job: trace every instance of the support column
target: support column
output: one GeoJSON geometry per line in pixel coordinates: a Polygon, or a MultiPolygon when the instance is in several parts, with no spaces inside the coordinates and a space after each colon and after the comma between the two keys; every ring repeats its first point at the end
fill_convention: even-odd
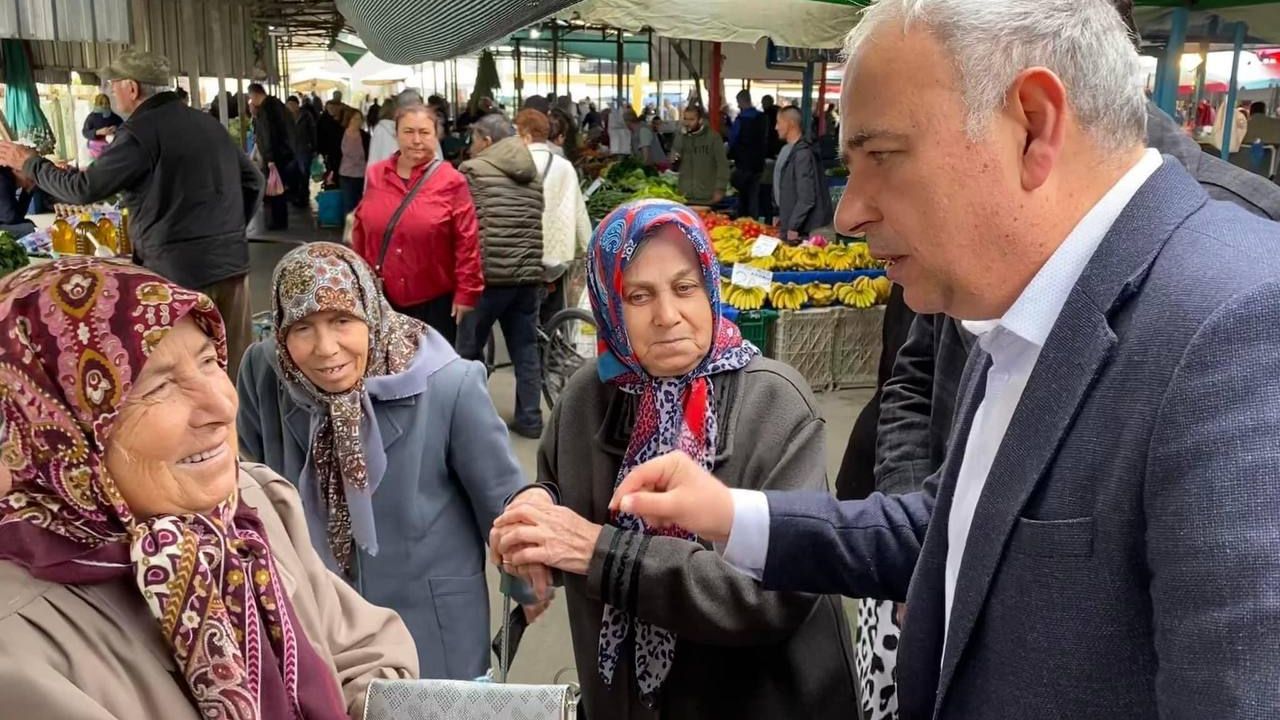
{"type": "Polygon", "coordinates": [[[722,96],[723,91],[721,43],[716,42],[712,44],[712,61],[711,74],[708,86],[709,106],[707,110],[712,129],[719,133],[723,136],[726,131],[722,126],[721,107],[723,103],[722,96]]]}
{"type": "Polygon", "coordinates": [[[1230,158],[1233,131],[1239,87],[1239,74],[1240,58],[1246,36],[1247,26],[1244,22],[1237,22],[1234,29],[1234,43],[1232,68],[1226,106],[1227,117],[1223,118],[1223,138],[1221,150],[1221,159],[1226,160],[1230,158]]]}
{"type": "Polygon", "coordinates": [[[814,80],[814,61],[806,61],[802,77],[802,93],[801,102],[802,124],[801,130],[804,137],[809,137],[813,114],[813,101],[812,96],[814,80]]]}
{"type": "Polygon", "coordinates": [[[1190,14],[1190,10],[1186,7],[1174,8],[1171,19],[1171,30],[1160,71],[1157,76],[1159,84],[1157,90],[1157,103],[1164,112],[1172,117],[1176,115],[1176,108],[1181,70],[1180,60],[1184,49],[1190,14]]]}

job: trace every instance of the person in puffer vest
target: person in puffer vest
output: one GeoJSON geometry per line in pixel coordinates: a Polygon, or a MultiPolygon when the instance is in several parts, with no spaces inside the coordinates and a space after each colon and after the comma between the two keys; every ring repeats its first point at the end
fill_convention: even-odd
{"type": "Polygon", "coordinates": [[[516,376],[516,401],[514,419],[508,426],[516,434],[533,439],[539,438],[543,429],[540,402],[541,369],[536,336],[540,291],[543,279],[543,247],[542,218],[544,203],[542,187],[532,155],[505,116],[490,113],[471,125],[471,156],[460,168],[470,186],[478,217],[486,288],[475,311],[467,316],[459,330],[458,351],[465,359],[480,360],[495,321],[500,323],[516,376]]]}

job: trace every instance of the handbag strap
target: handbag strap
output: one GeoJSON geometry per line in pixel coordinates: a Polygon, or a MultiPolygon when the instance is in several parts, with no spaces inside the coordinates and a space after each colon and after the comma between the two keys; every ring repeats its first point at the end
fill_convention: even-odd
{"type": "Polygon", "coordinates": [[[508,680],[510,657],[509,645],[510,641],[511,617],[513,601],[511,593],[507,589],[503,588],[504,601],[502,642],[501,655],[498,662],[499,668],[499,675],[498,682],[505,685],[508,680]]]}
{"type": "Polygon", "coordinates": [[[435,158],[421,176],[409,189],[389,221],[384,231],[377,265],[375,269],[376,276],[381,277],[384,262],[390,246],[393,233],[402,216],[419,191],[440,166],[442,162],[440,158],[435,158]]]}

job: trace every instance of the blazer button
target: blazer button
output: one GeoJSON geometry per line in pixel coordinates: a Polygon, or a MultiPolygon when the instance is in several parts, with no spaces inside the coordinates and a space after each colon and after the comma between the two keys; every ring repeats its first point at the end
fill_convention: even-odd
{"type": "Polygon", "coordinates": [[[397,255],[401,255],[403,254],[402,249],[398,248],[397,249],[397,255]]]}

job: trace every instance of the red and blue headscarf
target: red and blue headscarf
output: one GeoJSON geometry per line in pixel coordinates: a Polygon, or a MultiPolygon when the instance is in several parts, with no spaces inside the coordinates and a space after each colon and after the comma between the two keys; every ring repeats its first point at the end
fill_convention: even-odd
{"type": "MultiPolygon", "coordinates": [[[[684,205],[662,200],[640,200],[623,205],[606,217],[593,235],[588,250],[587,286],[600,335],[598,370],[601,380],[637,397],[635,425],[615,483],[619,483],[636,466],[672,451],[683,451],[709,471],[713,469],[718,434],[713,379],[718,374],[743,369],[760,351],[743,339],[736,325],[718,316],[720,270],[704,225],[696,214],[684,205]],[[669,226],[679,229],[695,251],[701,267],[705,290],[713,311],[713,342],[709,352],[692,372],[680,378],[654,378],[644,370],[633,351],[623,318],[623,276],[644,241],[669,226]]],[[[641,695],[652,697],[668,675],[674,656],[675,633],[632,618],[620,609],[606,605],[599,643],[599,671],[605,682],[611,684],[627,634],[635,632],[635,671],[641,695]]],[[[656,535],[639,517],[619,513],[612,522],[622,529],[656,535]]],[[[660,533],[693,540],[694,535],[677,528],[660,533]]]]}

